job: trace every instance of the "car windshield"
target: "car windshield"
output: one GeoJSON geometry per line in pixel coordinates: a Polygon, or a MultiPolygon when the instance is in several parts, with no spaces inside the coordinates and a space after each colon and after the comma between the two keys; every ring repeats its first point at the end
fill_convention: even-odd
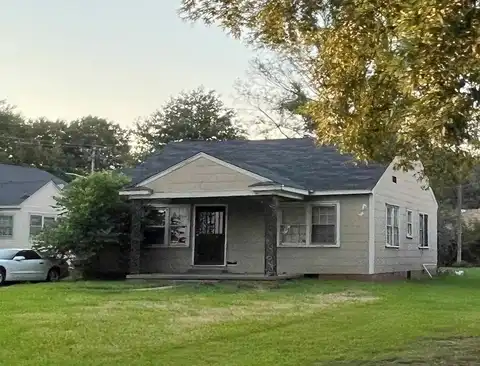
{"type": "Polygon", "coordinates": [[[0,249],[0,260],[9,260],[13,259],[13,258],[18,251],[19,250],[11,249],[0,249]]]}

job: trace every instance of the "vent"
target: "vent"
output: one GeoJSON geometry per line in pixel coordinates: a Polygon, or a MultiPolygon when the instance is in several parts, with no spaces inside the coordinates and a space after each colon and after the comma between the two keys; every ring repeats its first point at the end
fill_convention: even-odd
{"type": "Polygon", "coordinates": [[[397,183],[397,177],[396,176],[392,176],[392,181],[393,183],[397,183]]]}

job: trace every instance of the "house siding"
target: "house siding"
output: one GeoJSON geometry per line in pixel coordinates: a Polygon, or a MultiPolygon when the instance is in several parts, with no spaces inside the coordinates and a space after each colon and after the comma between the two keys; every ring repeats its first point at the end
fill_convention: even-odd
{"type": "Polygon", "coordinates": [[[278,247],[278,272],[316,274],[364,274],[368,273],[368,209],[362,210],[363,206],[368,207],[368,195],[363,195],[355,196],[337,196],[318,198],[311,201],[318,202],[330,202],[335,201],[340,203],[340,247],[336,248],[320,247],[278,247]]]}
{"type": "MultiPolygon", "coordinates": [[[[340,203],[340,248],[304,247],[278,247],[278,273],[284,273],[355,274],[363,274],[368,273],[368,210],[364,211],[363,215],[359,215],[364,204],[368,205],[368,196],[341,196],[314,200],[317,202],[336,201],[340,203]]],[[[170,203],[191,204],[193,217],[193,204],[228,204],[227,239],[227,261],[236,264],[228,264],[228,271],[232,273],[264,273],[264,256],[265,226],[263,206],[259,198],[228,198],[222,199],[175,200],[170,203]]],[[[182,273],[191,268],[192,260],[192,238],[190,238],[190,248],[150,248],[142,250],[141,265],[141,272],[148,272],[182,273]]]]}
{"type": "Polygon", "coordinates": [[[33,245],[30,239],[30,215],[34,214],[56,216],[58,215],[58,210],[53,207],[56,203],[54,197],[60,193],[53,182],[49,182],[21,204],[19,209],[14,210],[8,209],[0,210],[0,214],[10,214],[14,215],[13,232],[13,236],[10,238],[0,238],[0,248],[29,248],[33,245]]]}
{"type": "Polygon", "coordinates": [[[422,188],[422,183],[418,181],[414,171],[405,172],[393,169],[393,164],[391,164],[374,189],[375,225],[375,248],[374,273],[383,273],[422,270],[422,264],[437,264],[437,204],[431,191],[422,188]],[[399,206],[399,248],[392,248],[386,247],[386,204],[399,206]],[[429,217],[429,249],[419,249],[419,213],[426,213],[429,217]],[[407,209],[413,211],[413,238],[407,238],[407,209]],[[396,176],[397,182],[393,183],[392,176],[396,176]]]}
{"type": "MultiPolygon", "coordinates": [[[[0,215],[4,215],[13,216],[13,233],[12,237],[0,237],[0,249],[9,248],[16,248],[24,240],[22,240],[24,228],[22,226],[22,218],[25,214],[19,210],[7,209],[0,209],[0,215]]],[[[21,249],[25,246],[20,246],[21,249]]]]}
{"type": "Polygon", "coordinates": [[[199,192],[230,191],[248,190],[250,185],[259,182],[259,180],[247,175],[212,161],[204,157],[201,157],[145,185],[147,187],[151,189],[155,192],[170,193],[181,193],[186,192],[190,193],[199,192]]]}

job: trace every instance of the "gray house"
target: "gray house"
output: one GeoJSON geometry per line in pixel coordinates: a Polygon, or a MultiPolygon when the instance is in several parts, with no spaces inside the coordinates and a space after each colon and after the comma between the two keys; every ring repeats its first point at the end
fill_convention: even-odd
{"type": "Polygon", "coordinates": [[[437,265],[437,204],[433,192],[417,180],[414,171],[407,172],[394,170],[393,166],[357,164],[350,156],[342,155],[334,147],[317,147],[311,138],[295,139],[252,141],[190,142],[171,143],[131,171],[132,184],[120,193],[135,203],[132,231],[130,269],[132,275],[148,273],[187,273],[198,268],[221,269],[230,273],[275,275],[286,274],[312,274],[359,277],[406,276],[413,271],[421,271],[424,264],[437,265]],[[141,225],[143,215],[147,215],[146,225],[141,225]]]}

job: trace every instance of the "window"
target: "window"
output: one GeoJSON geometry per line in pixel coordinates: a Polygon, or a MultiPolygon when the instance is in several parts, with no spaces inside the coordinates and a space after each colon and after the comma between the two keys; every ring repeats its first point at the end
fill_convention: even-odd
{"type": "Polygon", "coordinates": [[[188,238],[189,230],[190,206],[173,206],[169,207],[153,207],[147,215],[144,233],[144,244],[148,246],[153,246],[157,245],[162,246],[188,246],[189,242],[188,238]]]}
{"type": "Polygon", "coordinates": [[[39,215],[33,214],[35,215],[30,215],[30,236],[32,237],[38,235],[45,227],[49,227],[50,226],[55,222],[56,218],[55,216],[49,216],[39,215]]]}
{"type": "Polygon", "coordinates": [[[406,237],[408,238],[412,238],[413,236],[413,213],[411,210],[407,210],[406,214],[407,220],[407,224],[406,237]]]}
{"type": "Polygon", "coordinates": [[[387,204],[386,207],[387,214],[386,223],[386,246],[393,247],[399,247],[399,207],[397,206],[387,204]]]}
{"type": "Polygon", "coordinates": [[[36,252],[32,250],[24,250],[19,252],[14,256],[22,256],[27,260],[36,260],[41,259],[40,255],[36,252]]]}
{"type": "Polygon", "coordinates": [[[315,204],[303,205],[294,204],[281,206],[278,212],[278,245],[283,246],[339,246],[339,237],[338,233],[339,227],[339,208],[338,203],[313,203],[315,204]]]}
{"type": "Polygon", "coordinates": [[[428,215],[426,214],[421,214],[423,213],[419,214],[419,247],[422,248],[427,248],[429,247],[428,228],[428,215]]]}
{"type": "Polygon", "coordinates": [[[306,245],[307,234],[306,232],[307,228],[306,219],[306,209],[304,205],[300,206],[296,206],[284,207],[280,209],[280,244],[285,245],[306,245]]]}
{"type": "Polygon", "coordinates": [[[13,236],[13,215],[0,215],[0,238],[9,238],[13,236]]]}
{"type": "Polygon", "coordinates": [[[336,236],[337,238],[337,209],[336,205],[328,205],[323,206],[316,206],[312,207],[312,216],[311,239],[311,243],[315,244],[332,245],[336,245],[337,243],[336,236]]]}
{"type": "Polygon", "coordinates": [[[189,217],[189,209],[186,207],[173,207],[169,209],[169,245],[177,245],[183,246],[188,245],[187,241],[188,241],[187,233],[189,217]]]}

